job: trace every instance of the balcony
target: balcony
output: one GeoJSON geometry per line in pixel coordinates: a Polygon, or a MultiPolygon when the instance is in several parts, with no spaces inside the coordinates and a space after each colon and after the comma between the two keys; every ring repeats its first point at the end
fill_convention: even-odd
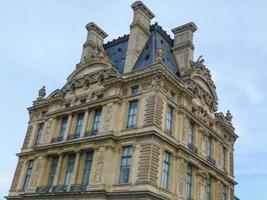
{"type": "Polygon", "coordinates": [[[37,188],[36,186],[36,191],[34,192],[39,193],[48,193],[50,189],[50,187],[48,186],[38,186],[37,188]]]}
{"type": "Polygon", "coordinates": [[[85,132],[84,137],[88,137],[97,135],[98,134],[98,130],[91,130],[93,131],[89,131],[85,132]]]}
{"type": "Polygon", "coordinates": [[[56,193],[65,192],[67,191],[67,187],[69,186],[66,185],[56,185],[52,187],[52,192],[56,193]]]}
{"type": "Polygon", "coordinates": [[[216,161],[212,158],[210,157],[212,156],[208,156],[207,159],[207,161],[211,164],[215,166],[216,165],[216,161]]]}
{"type": "Polygon", "coordinates": [[[197,154],[198,154],[198,150],[196,146],[191,143],[188,143],[188,148],[192,153],[197,154]]]}
{"type": "Polygon", "coordinates": [[[79,133],[76,133],[68,135],[67,140],[72,140],[80,138],[80,134],[79,133]]]}
{"type": "Polygon", "coordinates": [[[51,143],[55,143],[63,141],[63,137],[60,136],[52,138],[51,143]]]}
{"type": "Polygon", "coordinates": [[[71,192],[81,192],[86,190],[86,185],[80,184],[73,184],[72,186],[71,184],[70,191],[71,192]]]}

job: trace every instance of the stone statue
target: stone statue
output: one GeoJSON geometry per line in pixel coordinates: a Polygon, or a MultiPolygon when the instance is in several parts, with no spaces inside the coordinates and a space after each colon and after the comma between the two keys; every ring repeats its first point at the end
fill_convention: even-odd
{"type": "Polygon", "coordinates": [[[232,119],[233,117],[230,111],[228,110],[227,109],[226,117],[225,118],[228,124],[231,125],[232,125],[232,119]]]}
{"type": "Polygon", "coordinates": [[[46,93],[46,90],[44,85],[39,91],[39,96],[38,97],[39,99],[43,99],[45,97],[46,93]]]}
{"type": "Polygon", "coordinates": [[[156,61],[159,62],[163,62],[164,54],[164,50],[161,48],[157,48],[156,53],[156,61]]]}

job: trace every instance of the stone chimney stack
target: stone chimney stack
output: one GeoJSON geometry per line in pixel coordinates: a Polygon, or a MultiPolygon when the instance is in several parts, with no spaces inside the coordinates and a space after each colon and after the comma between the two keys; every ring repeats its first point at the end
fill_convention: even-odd
{"type": "Polygon", "coordinates": [[[174,34],[174,38],[173,53],[180,70],[182,76],[190,74],[190,63],[193,59],[194,46],[193,43],[193,33],[197,30],[197,26],[192,22],[186,24],[173,29],[171,30],[174,34]]]}
{"type": "Polygon", "coordinates": [[[84,63],[86,59],[90,59],[90,57],[96,48],[100,49],[103,48],[103,44],[104,38],[106,38],[108,35],[100,28],[95,24],[95,23],[91,22],[86,25],[87,32],[88,30],[86,41],[83,46],[83,49],[81,59],[81,63],[84,63]]]}
{"type": "Polygon", "coordinates": [[[140,1],[135,1],[131,6],[134,12],[133,21],[131,25],[130,26],[130,32],[128,44],[128,49],[127,49],[125,65],[124,69],[124,73],[130,72],[132,69],[138,58],[148,39],[150,35],[150,23],[152,18],[154,18],[154,14],[140,1]]]}

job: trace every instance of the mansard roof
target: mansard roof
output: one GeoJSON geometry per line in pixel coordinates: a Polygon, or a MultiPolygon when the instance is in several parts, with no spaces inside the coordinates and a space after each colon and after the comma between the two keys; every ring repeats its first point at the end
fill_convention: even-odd
{"type": "MultiPolygon", "coordinates": [[[[133,68],[133,71],[136,70],[148,67],[157,62],[156,58],[158,49],[162,49],[163,57],[162,61],[165,66],[175,75],[179,75],[179,69],[177,65],[174,57],[172,53],[173,39],[162,29],[163,28],[156,23],[150,26],[150,36],[139,57],[133,68]]],[[[121,74],[123,73],[129,39],[129,35],[125,35],[103,45],[109,57],[116,67],[117,71],[121,74]]]]}

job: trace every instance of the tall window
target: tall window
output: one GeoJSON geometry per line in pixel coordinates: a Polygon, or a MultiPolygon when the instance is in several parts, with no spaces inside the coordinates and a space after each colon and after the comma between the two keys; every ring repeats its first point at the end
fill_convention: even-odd
{"type": "Polygon", "coordinates": [[[95,115],[93,123],[93,125],[92,129],[93,133],[97,133],[99,130],[100,125],[100,121],[102,109],[96,109],[95,111],[95,115]]]}
{"type": "Polygon", "coordinates": [[[192,198],[192,180],[193,182],[192,173],[192,166],[190,165],[188,165],[187,174],[187,184],[186,199],[188,200],[192,198]]]}
{"type": "Polygon", "coordinates": [[[90,152],[87,152],[85,164],[83,175],[83,179],[82,181],[83,185],[88,185],[90,178],[91,169],[93,160],[93,156],[94,152],[92,151],[88,151],[90,152]]]}
{"type": "Polygon", "coordinates": [[[189,123],[188,136],[188,142],[189,144],[193,144],[194,140],[194,126],[193,122],[190,121],[189,123]]]}
{"type": "Polygon", "coordinates": [[[212,200],[212,184],[211,179],[208,179],[207,186],[207,200],[212,200]]]}
{"type": "Polygon", "coordinates": [[[68,120],[67,116],[66,118],[65,116],[62,120],[61,126],[59,134],[59,138],[62,138],[63,139],[66,129],[68,120]]]}
{"type": "Polygon", "coordinates": [[[58,158],[59,157],[56,156],[52,157],[51,161],[50,172],[49,171],[48,185],[50,188],[53,184],[54,179],[56,172],[56,170],[58,162],[58,158]]]}
{"type": "Polygon", "coordinates": [[[172,131],[173,117],[173,107],[172,107],[169,105],[167,109],[166,123],[166,127],[165,128],[166,132],[171,133],[172,131]]]}
{"type": "Polygon", "coordinates": [[[222,150],[222,163],[223,171],[226,171],[226,158],[227,152],[226,154],[227,151],[225,147],[223,147],[222,150]]]}
{"type": "Polygon", "coordinates": [[[29,182],[29,181],[32,171],[34,161],[33,160],[29,160],[27,169],[25,179],[24,178],[23,190],[27,190],[29,182]]]}
{"type": "Polygon", "coordinates": [[[136,126],[137,110],[138,101],[136,100],[132,101],[131,100],[129,107],[128,120],[127,124],[127,128],[134,128],[136,126]]]}
{"type": "Polygon", "coordinates": [[[161,186],[166,189],[168,188],[169,181],[170,161],[170,153],[166,152],[164,152],[163,165],[162,175],[161,186]]]}
{"type": "Polygon", "coordinates": [[[132,151],[132,147],[128,146],[126,147],[123,148],[123,149],[121,161],[120,173],[119,182],[122,183],[128,183],[129,179],[130,169],[131,165],[132,151]]]}
{"type": "Polygon", "coordinates": [[[227,200],[228,193],[227,192],[227,186],[225,185],[221,186],[223,187],[222,190],[222,200],[227,200]]]}
{"type": "Polygon", "coordinates": [[[44,123],[40,123],[39,125],[38,123],[38,129],[35,143],[36,145],[40,144],[40,141],[44,131],[44,123]]]}
{"type": "Polygon", "coordinates": [[[208,137],[207,148],[207,153],[210,158],[212,155],[212,137],[210,136],[208,137]]]}
{"type": "Polygon", "coordinates": [[[69,154],[68,156],[68,160],[66,172],[65,181],[65,185],[70,186],[72,176],[73,172],[74,165],[75,161],[75,154],[69,154]]]}
{"type": "Polygon", "coordinates": [[[78,120],[77,121],[75,133],[78,135],[80,135],[82,130],[83,122],[84,118],[84,114],[79,114],[78,116],[78,120]]]}

